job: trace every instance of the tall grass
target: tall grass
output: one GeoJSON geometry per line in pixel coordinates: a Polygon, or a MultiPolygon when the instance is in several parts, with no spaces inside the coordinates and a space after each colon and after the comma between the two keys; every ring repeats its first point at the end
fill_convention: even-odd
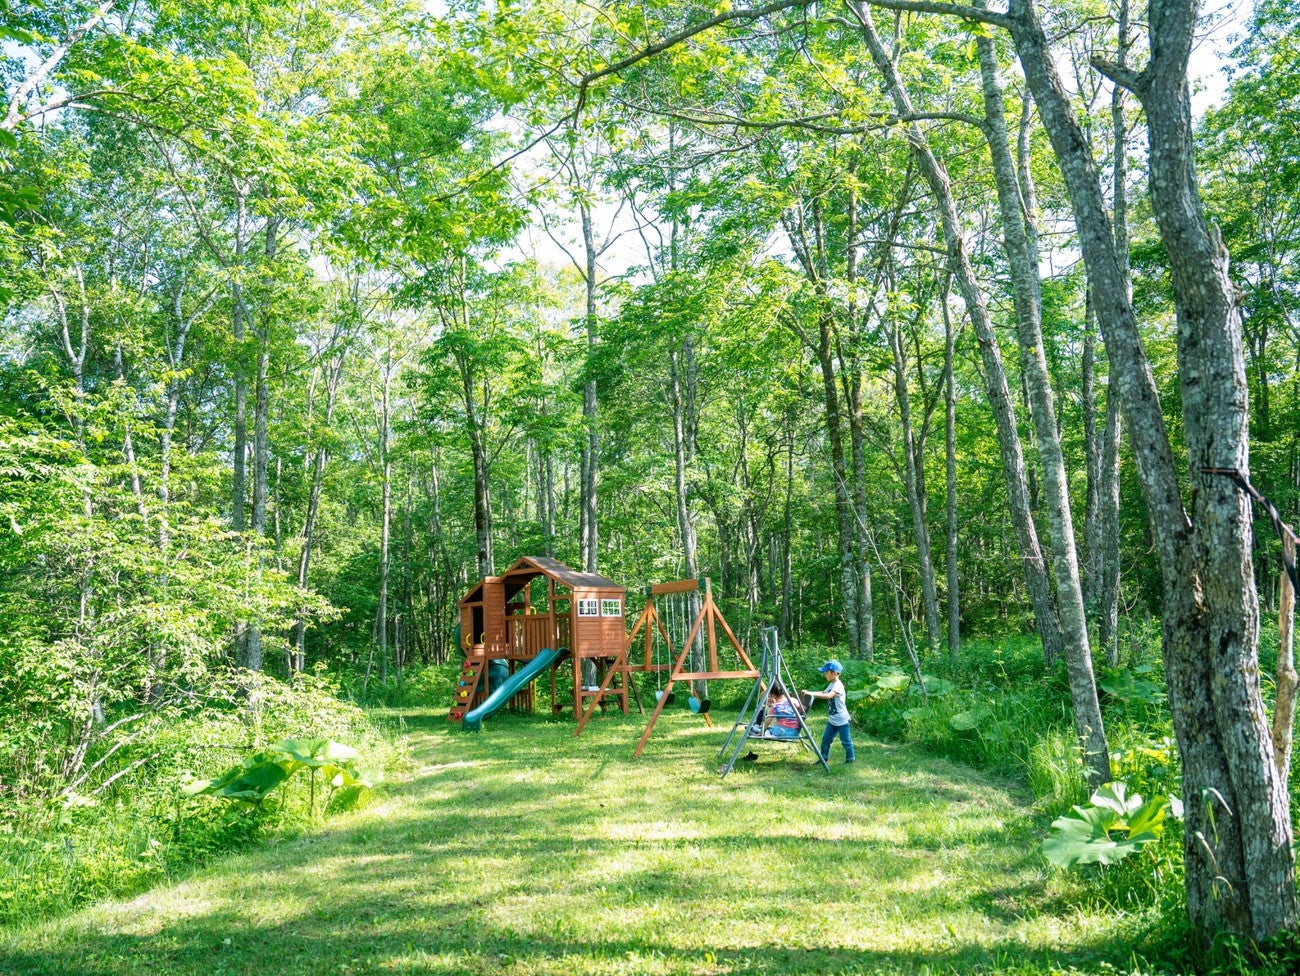
{"type": "Polygon", "coordinates": [[[231,685],[218,685],[201,699],[190,698],[184,707],[161,707],[146,717],[128,743],[109,756],[97,774],[73,790],[25,794],[21,803],[0,804],[0,925],[59,915],[79,905],[112,896],[138,892],[210,858],[267,837],[292,833],[324,811],[319,799],[313,812],[308,779],[291,780],[262,806],[183,795],[182,786],[187,779],[215,777],[263,744],[287,737],[326,737],[358,747],[375,770],[395,764],[400,754],[392,735],[381,730],[364,711],[338,700],[336,687],[322,677],[304,676],[295,688],[262,676],[251,696],[231,685]]]}
{"type": "Polygon", "coordinates": [[[910,677],[911,669],[886,654],[874,664],[851,662],[847,674],[855,718],[870,732],[917,745],[927,751],[1022,780],[1049,814],[1062,811],[1087,798],[1063,670],[1046,667],[1038,641],[1022,637],[998,641],[967,641],[958,660],[936,657],[925,662],[925,694],[914,680],[900,688],[895,676],[910,677]]]}

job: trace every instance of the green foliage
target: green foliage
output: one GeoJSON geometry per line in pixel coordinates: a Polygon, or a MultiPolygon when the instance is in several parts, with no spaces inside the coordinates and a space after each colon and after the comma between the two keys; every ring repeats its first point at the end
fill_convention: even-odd
{"type": "Polygon", "coordinates": [[[451,700],[451,696],[459,671],[459,662],[454,662],[444,665],[432,665],[408,670],[403,673],[401,689],[401,702],[413,706],[444,706],[451,700]]]}
{"type": "Polygon", "coordinates": [[[1061,675],[1046,671],[1037,645],[1020,639],[1002,642],[971,642],[964,646],[961,662],[930,660],[926,666],[936,674],[925,676],[926,696],[899,665],[875,665],[866,673],[867,688],[850,685],[856,716],[867,730],[919,744],[932,752],[1011,775],[1025,776],[1051,793],[1075,798],[1078,758],[1067,748],[1068,758],[1051,754],[1046,744],[1064,742],[1060,737],[1069,727],[1068,697],[1061,675]]]}
{"type": "Polygon", "coordinates": [[[1300,938],[1295,931],[1286,931],[1262,943],[1223,932],[1215,933],[1208,941],[1201,932],[1194,930],[1184,918],[1173,915],[1150,940],[1152,947],[1174,972],[1203,973],[1209,976],[1290,976],[1300,970],[1300,938]]]}
{"type": "Polygon", "coordinates": [[[1162,837],[1166,815],[1181,817],[1181,803],[1177,798],[1158,796],[1144,802],[1139,794],[1128,795],[1126,785],[1118,780],[1099,787],[1087,806],[1074,806],[1074,814],[1058,818],[1052,825],[1052,833],[1043,845],[1043,852],[1049,863],[1061,868],[1092,864],[1110,866],[1139,851],[1162,837]]]}
{"type": "Polygon", "coordinates": [[[359,796],[359,791],[372,785],[356,764],[361,756],[354,748],[328,739],[286,739],[271,744],[248,757],[222,775],[210,780],[195,779],[185,784],[183,791],[188,796],[205,795],[250,803],[260,808],[272,792],[301,768],[310,771],[311,791],[308,813],[314,815],[317,772],[329,787],[331,800],[337,790],[347,790],[346,795],[352,798],[359,796]]]}
{"type": "MultiPolygon", "coordinates": [[[[364,800],[358,783],[375,781],[380,769],[401,763],[401,753],[361,710],[338,701],[334,684],[305,674],[296,689],[260,675],[253,696],[247,674],[241,681],[213,681],[206,696],[187,698],[185,706],[160,707],[147,721],[118,726],[113,733],[96,741],[87,760],[92,773],[73,789],[41,793],[30,780],[24,791],[8,779],[0,796],[0,893],[0,923],[60,914],[87,901],[134,893],[176,872],[261,839],[301,829],[324,809],[331,813],[364,800]],[[271,802],[214,803],[207,797],[186,796],[181,787],[195,772],[218,780],[232,751],[270,753],[283,776],[264,767],[240,788],[233,777],[225,784],[233,794],[262,788],[270,777],[284,779],[271,802]],[[373,769],[362,771],[353,752],[335,745],[341,737],[358,743],[373,769]],[[315,794],[318,779],[329,800],[323,803],[315,794]],[[280,741],[258,749],[267,733],[280,741]],[[288,777],[300,769],[309,769],[312,775],[288,777]]],[[[40,758],[49,747],[29,742],[31,753],[40,758]]]]}

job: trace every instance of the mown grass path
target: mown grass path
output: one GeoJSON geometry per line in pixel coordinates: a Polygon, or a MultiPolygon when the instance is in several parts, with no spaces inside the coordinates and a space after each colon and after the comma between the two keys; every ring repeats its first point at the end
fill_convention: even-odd
{"type": "Polygon", "coordinates": [[[1128,937],[1116,919],[1075,910],[1053,896],[1037,849],[1040,828],[1015,788],[902,747],[859,740],[859,762],[826,773],[793,745],[755,743],[759,758],[719,781],[716,756],[730,722],[708,730],[695,715],[665,717],[638,761],[631,754],[644,720],[614,716],[597,720],[576,740],[571,722],[498,717],[477,736],[450,730],[440,715],[411,716],[406,726],[415,766],[366,809],[327,821],[318,831],[228,859],[169,886],[0,939],[0,973],[114,976],[361,973],[462,974],[593,974],[1027,973],[1129,971],[1128,937]]]}

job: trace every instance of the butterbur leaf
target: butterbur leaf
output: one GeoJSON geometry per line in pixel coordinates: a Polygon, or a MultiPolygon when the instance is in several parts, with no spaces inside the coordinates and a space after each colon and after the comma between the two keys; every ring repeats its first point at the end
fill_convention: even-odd
{"type": "Polygon", "coordinates": [[[1099,834],[1090,823],[1075,817],[1066,816],[1057,819],[1052,826],[1052,833],[1043,844],[1043,852],[1049,863],[1061,868],[1067,868],[1078,864],[1097,863],[1108,859],[1118,846],[1103,832],[1099,834]]]}
{"type": "Polygon", "coordinates": [[[1096,823],[1069,816],[1060,818],[1052,824],[1053,832],[1043,844],[1043,852],[1049,863],[1062,868],[1090,864],[1110,865],[1118,862],[1140,848],[1155,836],[1140,838],[1112,838],[1106,830],[1099,830],[1096,823]]]}
{"type": "Polygon", "coordinates": [[[322,772],[331,786],[335,789],[354,786],[368,786],[372,785],[357,771],[340,766],[329,764],[322,767],[322,772]]]}
{"type": "Polygon", "coordinates": [[[318,768],[327,763],[334,763],[353,760],[359,758],[359,753],[351,747],[328,739],[317,738],[313,739],[286,739],[273,744],[267,749],[280,751],[307,767],[318,768]]]}
{"type": "Polygon", "coordinates": [[[1103,786],[1094,793],[1090,806],[1075,806],[1073,814],[1058,818],[1052,825],[1052,833],[1043,844],[1043,854],[1052,865],[1064,868],[1085,864],[1112,865],[1157,839],[1163,834],[1165,816],[1174,807],[1170,799],[1160,796],[1144,803],[1138,793],[1128,797],[1125,783],[1116,782],[1103,786]]]}
{"type": "Polygon", "coordinates": [[[930,696],[942,696],[951,693],[956,687],[952,682],[945,679],[923,675],[923,680],[926,691],[930,696]]]}
{"type": "Polygon", "coordinates": [[[259,802],[267,796],[291,774],[280,764],[273,762],[265,762],[244,770],[232,778],[226,777],[202,791],[215,796],[259,802]]]}
{"type": "Polygon", "coordinates": [[[1111,831],[1120,825],[1120,817],[1113,809],[1098,807],[1086,807],[1074,806],[1076,817],[1089,826],[1097,837],[1107,837],[1111,831]]]}
{"type": "Polygon", "coordinates": [[[1156,797],[1143,804],[1128,817],[1128,824],[1130,837],[1135,839],[1140,835],[1150,835],[1150,839],[1155,839],[1157,834],[1162,832],[1164,821],[1170,807],[1170,803],[1166,798],[1156,797]]]}
{"type": "Polygon", "coordinates": [[[1120,817],[1126,817],[1141,806],[1143,802],[1140,795],[1134,794],[1131,798],[1126,795],[1126,784],[1117,781],[1105,784],[1098,789],[1089,800],[1092,804],[1114,810],[1120,817]]]}

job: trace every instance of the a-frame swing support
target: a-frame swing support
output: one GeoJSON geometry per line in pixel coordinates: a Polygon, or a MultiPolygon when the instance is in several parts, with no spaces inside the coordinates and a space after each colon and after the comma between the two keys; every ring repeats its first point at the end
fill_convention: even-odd
{"type": "Polygon", "coordinates": [[[796,708],[795,712],[799,727],[799,734],[795,739],[752,733],[753,729],[759,725],[768,705],[774,684],[782,683],[788,695],[792,694],[793,684],[780,652],[776,627],[767,627],[762,632],[763,651],[760,660],[760,674],[749,694],[738,718],[718,754],[719,760],[726,756],[726,762],[718,769],[722,779],[733,769],[741,750],[747,742],[757,739],[782,742],[788,744],[800,743],[811,751],[824,769],[830,773],[829,765],[821,753],[800,709],[796,708]]]}
{"type": "MultiPolygon", "coordinates": [[[[726,621],[713,599],[710,581],[707,577],[656,584],[651,587],[647,610],[638,623],[646,628],[647,657],[652,636],[651,627],[656,627],[664,638],[670,654],[677,650],[667,683],[659,696],[648,723],[634,752],[635,756],[639,757],[665,705],[670,701],[674,684],[681,681],[740,679],[753,679],[759,677],[759,672],[726,621]],[[702,592],[701,606],[680,649],[674,649],[653,605],[656,597],[695,592],[702,592]],[[739,669],[723,670],[719,660],[719,627],[734,649],[741,665],[739,669]],[[705,636],[706,661],[704,670],[689,670],[688,662],[693,647],[702,632],[705,636]]],[[[640,666],[629,665],[626,649],[621,664],[628,670],[654,670],[648,661],[640,666]]],[[[637,638],[635,627],[628,644],[629,650],[637,638]]]]}

